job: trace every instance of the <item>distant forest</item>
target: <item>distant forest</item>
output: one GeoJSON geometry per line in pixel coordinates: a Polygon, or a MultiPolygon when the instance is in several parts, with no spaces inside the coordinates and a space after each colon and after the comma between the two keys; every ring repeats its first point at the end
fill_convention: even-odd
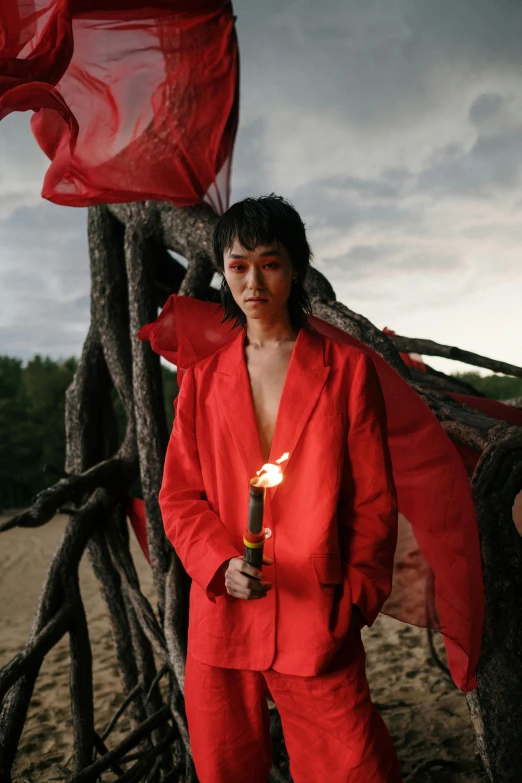
{"type": "MultiPolygon", "coordinates": [[[[63,469],[65,457],[65,393],[74,376],[79,361],[73,357],[59,362],[37,355],[24,366],[22,360],[0,355],[0,510],[28,505],[36,493],[53,483],[56,477],[44,472],[46,463],[59,470],[63,469]]],[[[497,375],[482,377],[476,371],[454,374],[464,379],[480,392],[493,399],[501,400],[522,396],[522,379],[497,375]]],[[[172,426],[174,413],[172,403],[178,392],[176,372],[163,366],[164,400],[169,430],[172,426]]],[[[125,426],[124,411],[114,389],[113,401],[122,433],[125,426]]]]}
{"type": "MultiPolygon", "coordinates": [[[[65,391],[72,381],[79,361],[74,357],[59,361],[37,355],[24,366],[22,360],[6,356],[0,356],[0,511],[29,504],[34,495],[56,481],[56,475],[44,473],[44,466],[48,464],[63,471],[65,459],[65,391]]],[[[173,402],[178,392],[176,372],[162,366],[164,395],[169,431],[172,426],[174,415],[173,402]]],[[[124,431],[126,420],[123,408],[114,388],[112,395],[121,435],[124,431]]]]}

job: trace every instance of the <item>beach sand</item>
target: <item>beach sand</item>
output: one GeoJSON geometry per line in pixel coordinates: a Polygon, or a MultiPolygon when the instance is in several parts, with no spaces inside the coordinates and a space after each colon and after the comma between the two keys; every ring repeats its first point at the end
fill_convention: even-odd
{"type": "MultiPolygon", "coordinates": [[[[444,675],[431,659],[425,630],[403,624],[381,613],[372,628],[363,628],[362,635],[367,657],[367,674],[373,700],[380,711],[392,735],[405,779],[422,764],[434,760],[445,760],[449,765],[431,767],[410,777],[417,782],[432,781],[439,783],[483,782],[488,780],[480,762],[465,697],[444,675]]],[[[0,536],[0,667],[4,665],[25,645],[49,563],[59,543],[67,518],[59,515],[41,529],[15,529],[0,536]]],[[[35,783],[60,779],[59,764],[66,764],[72,752],[72,733],[69,694],[69,661],[68,640],[66,636],[46,657],[36,684],[14,769],[14,782],[35,783]]],[[[101,733],[123,699],[107,613],[86,555],[80,566],[81,588],[86,610],[93,653],[95,716],[95,728],[101,733]]],[[[132,548],[144,593],[155,604],[150,569],[131,532],[132,548]]],[[[124,716],[107,741],[111,748],[131,727],[124,716]]],[[[444,657],[442,642],[437,639],[437,648],[444,657]]],[[[102,779],[109,781],[116,778],[108,773],[102,779]]]]}

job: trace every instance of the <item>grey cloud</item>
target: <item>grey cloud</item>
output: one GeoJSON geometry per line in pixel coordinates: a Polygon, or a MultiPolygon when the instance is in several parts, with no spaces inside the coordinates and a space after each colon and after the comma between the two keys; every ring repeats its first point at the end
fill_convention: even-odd
{"type": "Polygon", "coordinates": [[[366,179],[348,176],[324,179],[314,184],[324,188],[328,188],[341,194],[351,193],[365,200],[382,200],[386,201],[399,198],[406,195],[408,185],[415,179],[406,169],[388,169],[383,172],[380,179],[366,179]]]}
{"type": "Polygon", "coordinates": [[[429,250],[415,250],[417,251],[405,253],[403,257],[396,260],[393,265],[395,269],[402,271],[406,271],[418,273],[425,273],[441,275],[466,269],[466,265],[464,261],[456,255],[452,254],[435,253],[429,250]]]}
{"type": "Polygon", "coordinates": [[[28,112],[15,112],[4,118],[0,123],[0,217],[9,215],[18,207],[22,205],[34,205],[41,202],[41,191],[45,173],[49,166],[49,161],[37,144],[30,130],[29,122],[30,116],[28,112]]]}
{"type": "Polygon", "coordinates": [[[474,100],[469,110],[469,116],[472,123],[479,127],[487,126],[491,120],[499,116],[502,110],[504,102],[503,96],[496,92],[488,92],[480,95],[474,100]]]}
{"type": "Polygon", "coordinates": [[[264,195],[271,191],[267,173],[266,138],[266,120],[263,116],[242,125],[236,141],[233,160],[233,174],[232,203],[247,197],[264,195]]]}
{"type": "Polygon", "coordinates": [[[491,223],[486,223],[473,225],[461,230],[461,235],[473,239],[498,239],[502,241],[509,241],[522,246],[522,223],[515,224],[497,223],[491,223]]]}
{"type": "Polygon", "coordinates": [[[385,269],[391,258],[397,253],[397,249],[386,245],[373,246],[369,245],[354,246],[349,252],[341,255],[324,259],[324,273],[326,277],[335,277],[343,279],[348,279],[353,282],[374,278],[376,270],[385,269]]]}
{"type": "Polygon", "coordinates": [[[41,197],[35,194],[35,192],[29,189],[17,191],[8,191],[4,193],[0,193],[0,220],[9,216],[17,209],[29,205],[35,205],[41,201],[41,197]]]}
{"type": "MultiPolygon", "coordinates": [[[[488,0],[457,3],[453,0],[379,0],[365,4],[357,0],[340,0],[319,4],[311,1],[283,5],[273,0],[256,4],[248,0],[236,0],[240,41],[248,41],[243,65],[248,81],[264,79],[270,84],[273,103],[283,101],[292,105],[337,112],[352,126],[364,126],[369,133],[379,135],[386,131],[399,132],[402,127],[416,125],[444,109],[450,98],[484,77],[522,72],[522,4],[506,0],[493,3],[488,0]]],[[[257,93],[251,103],[246,95],[250,112],[264,113],[257,93]]]]}
{"type": "Polygon", "coordinates": [[[65,358],[72,355],[79,356],[87,331],[90,318],[90,297],[80,296],[69,301],[57,301],[41,290],[29,291],[26,286],[25,292],[19,298],[16,316],[12,318],[9,326],[0,326],[0,353],[14,356],[27,360],[38,353],[55,357],[65,358]]]}
{"type": "Polygon", "coordinates": [[[380,262],[383,258],[386,259],[398,251],[394,246],[386,245],[381,245],[377,246],[371,245],[356,245],[344,257],[349,261],[353,261],[356,263],[380,262]]]}
{"type": "Polygon", "coordinates": [[[55,251],[57,247],[63,247],[71,243],[76,243],[80,246],[85,246],[86,238],[86,230],[87,210],[56,205],[41,199],[39,204],[33,207],[22,206],[15,210],[8,219],[0,220],[0,246],[12,243],[19,244],[21,239],[24,247],[36,249],[40,252],[55,251]]]}
{"type": "Polygon", "coordinates": [[[307,219],[307,225],[310,229],[325,227],[337,229],[341,235],[346,235],[356,226],[366,224],[374,226],[376,230],[385,226],[387,231],[420,230],[423,222],[422,214],[418,210],[408,206],[401,206],[398,200],[394,201],[390,198],[389,184],[384,181],[367,181],[342,178],[330,178],[313,181],[294,190],[292,200],[296,207],[307,219]],[[365,200],[361,199],[361,194],[365,195],[365,200]],[[379,192],[382,200],[377,199],[379,192]]]}
{"type": "Polygon", "coordinates": [[[324,259],[324,272],[327,277],[330,275],[339,276],[352,282],[376,281],[385,276],[388,281],[395,276],[405,277],[405,274],[443,275],[464,269],[465,265],[461,259],[451,254],[438,253],[428,250],[408,250],[396,245],[384,244],[376,245],[357,245],[351,248],[346,254],[324,259]]]}
{"type": "Polygon", "coordinates": [[[57,206],[44,201],[36,208],[23,207],[15,211],[10,219],[0,221],[0,353],[28,359],[37,352],[53,356],[79,355],[90,321],[89,293],[90,289],[88,251],[86,233],[86,211],[57,206]]]}
{"type": "Polygon", "coordinates": [[[437,196],[463,196],[490,199],[494,196],[493,190],[516,191],[522,184],[522,123],[519,127],[502,132],[495,136],[480,136],[468,152],[458,145],[450,145],[436,154],[435,159],[420,175],[418,186],[420,191],[425,191],[437,196]]]}
{"type": "Polygon", "coordinates": [[[488,65],[504,68],[511,71],[522,67],[522,54],[520,44],[522,33],[522,5],[514,0],[477,0],[462,2],[451,0],[402,0],[401,4],[405,21],[415,33],[409,40],[408,49],[410,53],[421,52],[425,60],[452,61],[470,68],[479,67],[482,72],[488,65]]]}

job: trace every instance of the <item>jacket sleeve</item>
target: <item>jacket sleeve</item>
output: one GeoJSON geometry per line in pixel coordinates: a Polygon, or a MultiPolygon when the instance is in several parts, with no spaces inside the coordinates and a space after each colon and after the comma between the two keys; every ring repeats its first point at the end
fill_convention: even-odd
{"type": "Polygon", "coordinates": [[[347,447],[344,462],[338,512],[343,568],[351,587],[353,603],[359,607],[368,626],[372,625],[385,601],[391,593],[394,555],[397,543],[398,527],[398,507],[387,435],[387,422],[384,398],[375,366],[370,356],[364,352],[359,359],[349,393],[347,447]]]}
{"type": "Polygon", "coordinates": [[[225,592],[224,571],[222,567],[231,557],[243,556],[236,549],[219,517],[212,509],[206,497],[195,435],[196,395],[194,371],[190,366],[185,372],[179,393],[174,404],[176,414],[167,450],[161,487],[158,498],[166,535],[174,547],[185,569],[191,578],[205,590],[209,599],[215,603],[215,596],[225,592]]]}

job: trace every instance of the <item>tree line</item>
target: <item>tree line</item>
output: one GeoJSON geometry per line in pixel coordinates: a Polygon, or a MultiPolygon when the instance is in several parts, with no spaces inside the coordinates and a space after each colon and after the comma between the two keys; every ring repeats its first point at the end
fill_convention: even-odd
{"type": "MultiPolygon", "coordinates": [[[[48,465],[62,472],[65,460],[65,392],[72,381],[78,365],[78,358],[72,357],[58,361],[36,354],[24,367],[22,360],[8,356],[0,356],[0,510],[21,507],[29,504],[34,495],[56,481],[56,474],[52,477],[44,468],[48,465]]],[[[164,397],[168,423],[171,429],[174,413],[172,403],[178,391],[176,380],[177,373],[162,365],[164,397]]],[[[125,415],[116,391],[112,390],[112,400],[122,434],[125,427],[125,415]]]]}
{"type": "MultiPolygon", "coordinates": [[[[37,354],[24,367],[21,359],[0,355],[0,509],[11,509],[29,504],[34,495],[52,483],[52,477],[43,469],[47,465],[63,471],[65,456],[65,391],[72,381],[78,365],[77,357],[57,361],[37,354]]],[[[499,375],[480,376],[478,372],[454,373],[454,375],[465,380],[479,392],[493,399],[502,400],[522,396],[522,379],[499,375]]],[[[178,391],[175,372],[162,364],[164,402],[170,430],[173,420],[173,401],[178,391]]],[[[113,389],[113,403],[119,426],[124,431],[125,415],[117,394],[113,389]]]]}

